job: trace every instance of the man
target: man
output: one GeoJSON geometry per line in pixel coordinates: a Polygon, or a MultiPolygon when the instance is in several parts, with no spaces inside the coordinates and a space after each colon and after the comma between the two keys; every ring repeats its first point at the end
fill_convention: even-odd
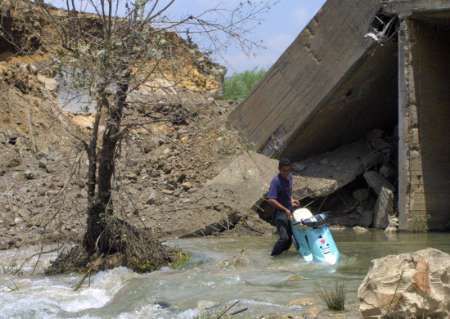
{"type": "Polygon", "coordinates": [[[281,159],[278,166],[279,174],[272,179],[267,197],[269,204],[275,209],[274,216],[274,221],[278,230],[279,238],[273,248],[271,255],[276,256],[289,249],[292,243],[292,232],[290,224],[290,220],[292,219],[292,210],[299,206],[299,201],[292,199],[292,177],[291,173],[292,169],[291,162],[287,159],[281,159]]]}

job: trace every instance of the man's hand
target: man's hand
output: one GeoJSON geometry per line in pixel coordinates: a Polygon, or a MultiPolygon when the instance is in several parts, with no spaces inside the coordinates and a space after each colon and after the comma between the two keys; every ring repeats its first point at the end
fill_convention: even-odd
{"type": "Polygon", "coordinates": [[[289,220],[292,220],[293,216],[292,212],[288,209],[285,209],[285,212],[289,220]]]}
{"type": "Polygon", "coordinates": [[[293,199],[292,200],[292,204],[293,208],[298,208],[300,207],[300,203],[299,200],[293,199]]]}

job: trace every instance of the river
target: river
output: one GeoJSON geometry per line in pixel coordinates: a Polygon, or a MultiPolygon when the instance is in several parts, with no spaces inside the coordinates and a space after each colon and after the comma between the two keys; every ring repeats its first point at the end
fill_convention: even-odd
{"type": "Polygon", "coordinates": [[[31,274],[35,262],[28,262],[21,277],[8,274],[10,265],[32,254],[36,248],[0,252],[0,318],[164,318],[196,318],[203,309],[210,307],[220,309],[239,301],[233,310],[249,309],[233,318],[255,318],[262,314],[301,314],[306,310],[301,306],[289,305],[290,301],[307,297],[313,300],[325,317],[336,315],[325,311],[325,307],[317,296],[317,287],[333,287],[336,281],[344,282],[347,295],[347,311],[340,315],[346,318],[358,318],[357,289],[369,267],[371,259],[387,255],[413,251],[430,246],[450,253],[450,235],[437,233],[423,234],[400,234],[388,237],[382,232],[376,231],[360,234],[347,230],[333,233],[343,257],[336,267],[304,263],[293,249],[279,258],[270,258],[269,253],[275,237],[232,237],[187,239],[168,241],[168,245],[179,247],[192,253],[191,261],[179,270],[165,268],[149,274],[136,274],[124,268],[120,268],[95,274],[77,291],[72,290],[80,279],[80,275],[69,275],[50,277],[42,276],[42,270],[55,255],[43,256],[35,274],[31,274]]]}

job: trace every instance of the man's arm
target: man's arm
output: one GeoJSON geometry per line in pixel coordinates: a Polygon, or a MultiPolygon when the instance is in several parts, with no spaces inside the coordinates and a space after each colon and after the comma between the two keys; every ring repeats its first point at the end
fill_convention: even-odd
{"type": "Polygon", "coordinates": [[[285,207],[275,199],[273,198],[269,198],[268,201],[270,205],[276,209],[283,211],[288,217],[289,218],[293,217],[292,216],[292,214],[290,210],[285,207]]]}

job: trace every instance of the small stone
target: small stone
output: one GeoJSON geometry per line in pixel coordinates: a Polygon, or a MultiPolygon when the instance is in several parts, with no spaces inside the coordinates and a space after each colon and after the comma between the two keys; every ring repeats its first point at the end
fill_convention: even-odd
{"type": "Polygon", "coordinates": [[[0,241],[0,250],[5,250],[9,248],[9,246],[8,242],[4,241],[0,241]]]}
{"type": "Polygon", "coordinates": [[[187,175],[186,177],[186,174],[182,173],[184,174],[181,174],[177,177],[176,182],[179,183],[183,183],[186,179],[187,175]]]}
{"type": "Polygon", "coordinates": [[[151,191],[146,202],[146,204],[151,205],[155,204],[157,199],[157,195],[155,191],[151,191]]]}
{"type": "Polygon", "coordinates": [[[357,233],[364,233],[368,232],[368,229],[365,228],[360,226],[355,226],[354,228],[353,226],[353,231],[357,233]]]}
{"type": "Polygon", "coordinates": [[[22,163],[21,162],[19,158],[13,158],[11,159],[10,159],[6,166],[9,168],[13,168],[18,166],[22,163]]]}
{"type": "Polygon", "coordinates": [[[29,64],[28,67],[28,71],[34,75],[35,75],[39,72],[38,71],[37,67],[33,64],[29,64]]]}
{"type": "Polygon", "coordinates": [[[31,180],[35,178],[35,177],[34,173],[30,170],[26,170],[24,173],[25,178],[29,180],[31,180]]]}
{"type": "Polygon", "coordinates": [[[190,190],[193,186],[192,183],[188,182],[185,182],[181,184],[181,185],[185,191],[186,191],[190,190]]]}
{"type": "Polygon", "coordinates": [[[306,306],[310,306],[314,304],[314,300],[311,298],[306,297],[304,298],[300,298],[289,301],[288,306],[302,306],[302,307],[306,306]]]}
{"type": "Polygon", "coordinates": [[[45,159],[41,159],[40,161],[39,159],[39,165],[38,163],[39,168],[46,170],[47,170],[47,161],[45,159]]]}
{"type": "Polygon", "coordinates": [[[130,180],[132,182],[137,182],[138,178],[137,174],[133,172],[129,172],[126,176],[128,180],[130,180]]]}
{"type": "Polygon", "coordinates": [[[197,304],[197,309],[201,311],[208,310],[206,309],[212,308],[218,305],[216,302],[205,300],[199,300],[197,304]]]}
{"type": "Polygon", "coordinates": [[[312,319],[319,318],[319,317],[321,310],[316,306],[312,306],[314,307],[309,307],[306,311],[306,318],[310,318],[312,319]]]}
{"type": "Polygon", "coordinates": [[[153,170],[150,174],[151,177],[160,177],[161,175],[160,171],[159,171],[155,169],[156,170],[153,170]]]}
{"type": "Polygon", "coordinates": [[[341,225],[330,225],[329,228],[330,230],[335,231],[342,231],[346,230],[346,227],[341,225]]]}

